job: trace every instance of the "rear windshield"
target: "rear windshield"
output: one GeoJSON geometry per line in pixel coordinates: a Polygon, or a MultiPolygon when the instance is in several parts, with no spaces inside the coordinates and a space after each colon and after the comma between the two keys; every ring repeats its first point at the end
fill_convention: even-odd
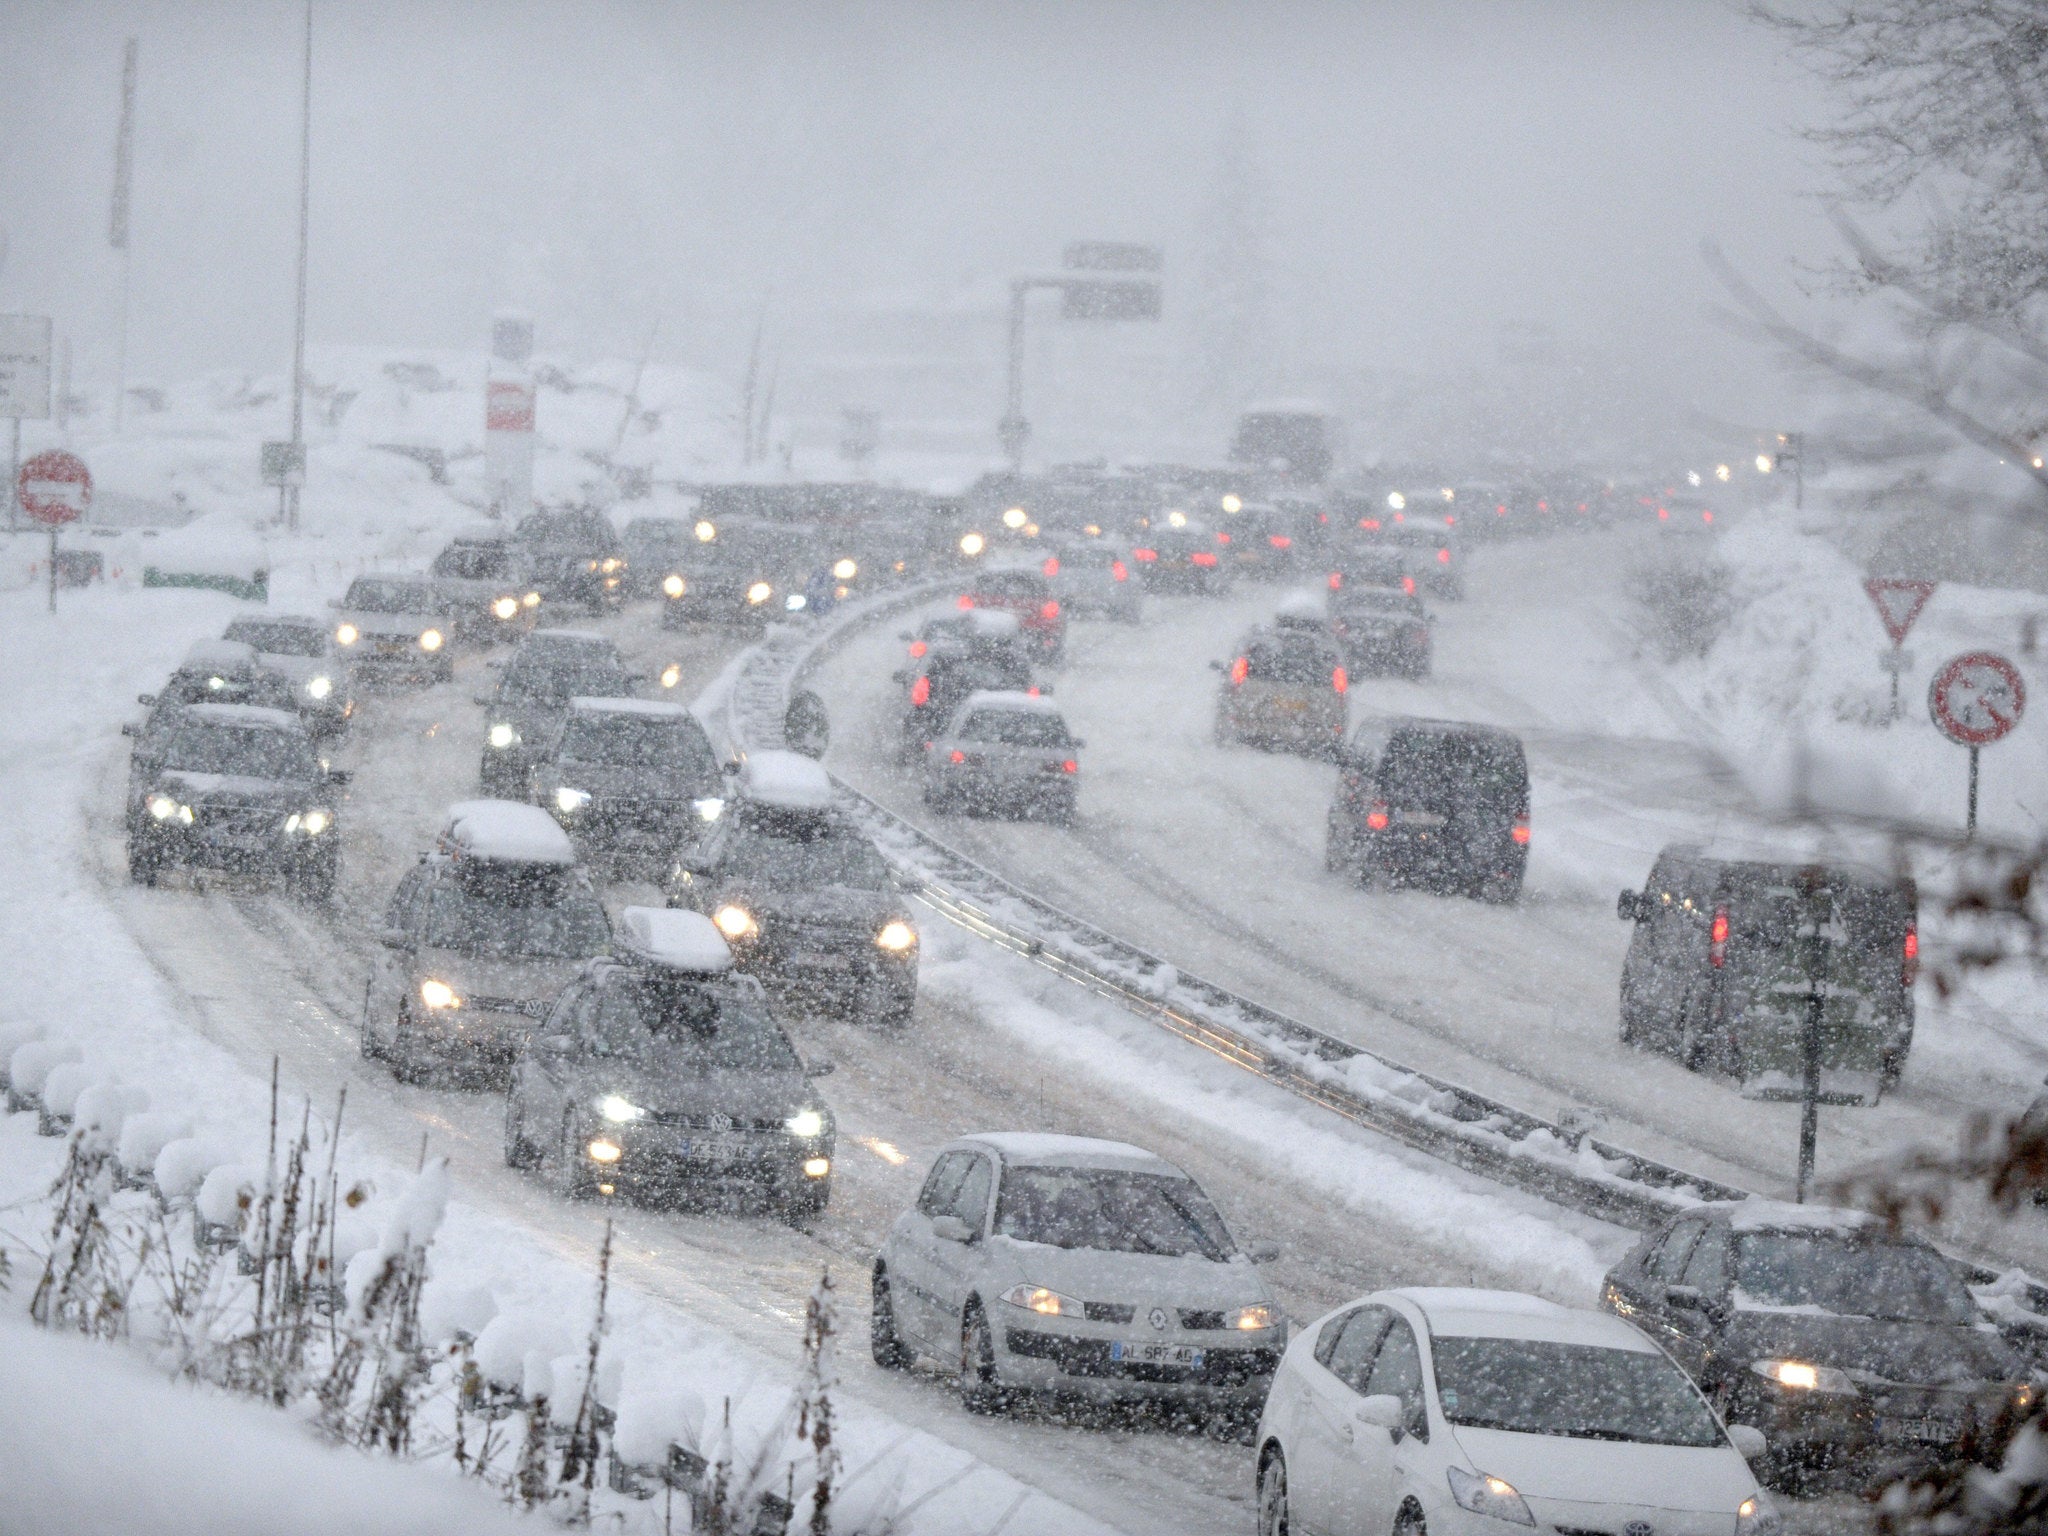
{"type": "Polygon", "coordinates": [[[647,1067],[683,1066],[697,1071],[720,1070],[760,1073],[794,1073],[802,1070],[794,1049],[755,995],[729,982],[667,975],[616,975],[605,989],[598,1011],[592,1046],[595,1054],[621,1056],[647,1067]]]}
{"type": "Polygon", "coordinates": [[[976,644],[973,650],[963,654],[933,656],[930,668],[934,683],[965,691],[1014,691],[1027,689],[1031,683],[1030,666],[1007,641],[999,644],[976,644]]]}
{"type": "Polygon", "coordinates": [[[1518,748],[1493,738],[1428,731],[1395,733],[1378,767],[1378,786],[1382,796],[1391,801],[1427,805],[1446,800],[1464,803],[1474,799],[1509,814],[1520,809],[1527,795],[1526,768],[1518,748]]]}
{"type": "Polygon", "coordinates": [[[344,602],[344,607],[365,612],[412,614],[436,614],[442,605],[433,588],[427,583],[376,578],[358,578],[349,586],[344,602]]]}
{"type": "Polygon", "coordinates": [[[516,536],[524,542],[550,548],[596,553],[610,552],[616,542],[616,536],[609,522],[603,518],[592,514],[568,513],[537,514],[519,525],[516,536]]]}
{"type": "Polygon", "coordinates": [[[1071,745],[1071,737],[1060,715],[1040,711],[982,709],[972,713],[960,725],[957,734],[965,740],[1026,747],[1064,748],[1071,745]]]}
{"type": "Polygon", "coordinates": [[[224,638],[249,645],[261,653],[317,658],[327,654],[328,633],[325,629],[257,620],[237,620],[229,625],[224,638]]]}
{"type": "Polygon", "coordinates": [[[1457,1425],[1537,1435],[1695,1447],[1718,1446],[1725,1440],[1719,1425],[1691,1383],[1665,1354],[1543,1341],[1479,1337],[1437,1337],[1433,1349],[1440,1404],[1446,1420],[1457,1425]]]}
{"type": "Polygon", "coordinates": [[[1768,1307],[1813,1308],[1825,1313],[1890,1320],[1969,1325],[1977,1320],[1976,1308],[1957,1275],[1937,1253],[1917,1245],[1852,1239],[1833,1232],[1750,1232],[1735,1235],[1735,1283],[1748,1300],[1768,1307]]]}
{"type": "Polygon", "coordinates": [[[1034,599],[1043,595],[1045,588],[1043,577],[1027,572],[989,572],[978,578],[974,586],[976,596],[997,599],[1034,599]]]}
{"type": "Polygon", "coordinates": [[[561,759],[587,763],[643,768],[688,775],[706,784],[720,777],[717,762],[705,732],[691,719],[666,719],[622,714],[571,714],[558,749],[561,759]]]}
{"type": "Polygon", "coordinates": [[[616,662],[596,655],[559,654],[523,654],[514,657],[506,666],[501,683],[501,698],[559,701],[575,696],[618,697],[629,695],[631,686],[623,669],[616,662]]]}
{"type": "Polygon", "coordinates": [[[1298,641],[1260,641],[1246,649],[1247,678],[1252,681],[1304,686],[1323,686],[1329,684],[1337,662],[1335,656],[1322,645],[1298,641]]]}
{"type": "Polygon", "coordinates": [[[179,725],[168,741],[163,764],[169,770],[273,780],[309,782],[319,776],[319,769],[311,744],[302,736],[275,729],[188,722],[179,725]]]}
{"type": "Polygon", "coordinates": [[[1339,613],[1394,613],[1422,617],[1427,612],[1420,600],[1398,588],[1346,587],[1336,605],[1339,613]]]}
{"type": "Polygon", "coordinates": [[[501,547],[482,545],[462,545],[446,548],[436,557],[431,568],[434,575],[462,579],[501,579],[510,577],[511,561],[509,552],[501,547]]]}
{"type": "Polygon", "coordinates": [[[585,958],[602,952],[609,941],[609,927],[600,902],[556,867],[472,864],[459,869],[455,878],[437,882],[427,905],[423,937],[426,944],[467,954],[509,958],[560,959],[585,958]]]}
{"type": "Polygon", "coordinates": [[[1737,880],[1730,885],[1728,905],[1732,936],[1776,947],[1815,937],[1817,925],[1832,945],[1845,946],[1859,954],[1891,956],[1895,954],[1914,915],[1913,899],[1901,890],[1863,885],[1839,885],[1810,898],[1792,884],[1769,884],[1737,880]]]}
{"type": "Polygon", "coordinates": [[[1063,1248],[1176,1256],[1195,1255],[1220,1263],[1236,1250],[1221,1217],[1200,1187],[1188,1178],[1110,1169],[1050,1167],[1015,1167],[1004,1171],[996,1216],[995,1232],[1021,1240],[1063,1248]]]}
{"type": "Polygon", "coordinates": [[[812,887],[834,887],[873,890],[885,890],[891,885],[887,863],[866,837],[845,824],[812,817],[794,816],[736,827],[726,855],[733,876],[771,888],[799,890],[812,887]]]}

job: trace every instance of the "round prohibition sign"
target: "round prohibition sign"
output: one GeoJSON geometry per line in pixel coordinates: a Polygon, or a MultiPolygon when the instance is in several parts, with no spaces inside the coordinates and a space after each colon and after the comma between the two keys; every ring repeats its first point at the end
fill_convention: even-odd
{"type": "Polygon", "coordinates": [[[1999,741],[2016,727],[2025,711],[2025,685],[2017,668],[2008,659],[1991,652],[1975,652],[1953,658],[1937,673],[1930,687],[1929,704],[1932,720],[1945,736],[1959,744],[1976,747],[1999,741]]]}

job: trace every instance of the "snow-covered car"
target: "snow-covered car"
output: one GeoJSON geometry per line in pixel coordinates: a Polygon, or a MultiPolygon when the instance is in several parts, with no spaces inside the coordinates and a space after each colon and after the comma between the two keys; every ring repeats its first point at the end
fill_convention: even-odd
{"type": "Polygon", "coordinates": [[[1066,621],[1064,609],[1051,590],[1049,577],[1040,569],[1027,567],[985,567],[976,570],[956,603],[961,610],[987,610],[1011,614],[1017,619],[1025,646],[1035,661],[1056,666],[1064,656],[1066,621]]]}
{"type": "Polygon", "coordinates": [[[697,846],[683,850],[667,882],[667,904],[708,915],[729,943],[740,969],[807,992],[824,994],[862,1020],[892,1026],[908,1024],[915,1004],[919,941],[911,910],[887,864],[866,833],[833,804],[832,782],[817,762],[790,751],[750,754],[737,775],[737,793],[697,846]]]}
{"type": "Polygon", "coordinates": [[[1179,1167],[1134,1145],[1077,1136],[991,1132],[956,1139],[941,1150],[913,1207],[897,1218],[873,1264],[871,1342],[876,1363],[902,1370],[923,1354],[955,1370],[963,1403],[972,1411],[998,1410],[1015,1394],[1033,1392],[1165,1402],[1194,1417],[1250,1420],[1263,1399],[1285,1342],[1285,1319],[1253,1262],[1276,1254],[1269,1243],[1241,1250],[1203,1189],[1179,1167]]]}
{"type": "Polygon", "coordinates": [[[657,516],[635,518],[627,522],[620,536],[626,563],[625,589],[632,597],[662,597],[670,595],[669,582],[675,582],[674,595],[681,595],[685,568],[695,539],[692,520],[678,517],[657,516]]]}
{"type": "Polygon", "coordinates": [[[1342,648],[1352,676],[1393,675],[1414,679],[1429,675],[1433,654],[1433,621],[1419,597],[1399,586],[1373,586],[1353,582],[1330,594],[1330,630],[1342,648]]]}
{"type": "Polygon", "coordinates": [[[1072,617],[1098,616],[1133,625],[1141,620],[1143,597],[1142,588],[1133,571],[1129,549],[1104,539],[1082,538],[1060,541],[1040,565],[1053,598],[1072,617]]]}
{"type": "Polygon", "coordinates": [[[703,1197],[742,1187],[795,1222],[815,1217],[829,1201],[836,1129],[832,1111],[809,1082],[830,1066],[806,1066],[773,1018],[757,981],[732,973],[732,957],[717,928],[701,914],[631,906],[622,912],[612,956],[585,965],[515,1060],[506,1108],[505,1157],[510,1166],[536,1168],[565,1192],[703,1197]]]}
{"type": "Polygon", "coordinates": [[[192,704],[179,709],[160,737],[139,742],[133,761],[126,819],[127,861],[131,879],[150,886],[174,868],[209,868],[240,874],[277,876],[306,899],[325,902],[332,896],[339,863],[338,792],[349,776],[328,769],[318,757],[311,734],[292,712],[237,704],[192,704]]]}
{"type": "Polygon", "coordinates": [[[333,628],[317,616],[265,615],[236,618],[226,627],[225,640],[251,646],[258,666],[284,679],[292,690],[292,706],[316,737],[331,737],[343,732],[354,712],[355,702],[347,668],[334,653],[333,628]]]}
{"type": "Polygon", "coordinates": [[[265,666],[254,646],[237,638],[194,641],[157,693],[138,696],[138,701],[150,709],[153,725],[169,719],[181,707],[201,703],[239,704],[297,712],[299,692],[279,671],[265,666]]]}
{"type": "Polygon", "coordinates": [[[496,690],[476,700],[488,710],[478,776],[484,792],[497,798],[526,799],[532,767],[550,750],[563,725],[573,697],[629,697],[640,680],[627,669],[614,641],[593,631],[536,630],[520,641],[500,669],[496,690]]]}
{"type": "Polygon", "coordinates": [[[521,552],[501,529],[489,526],[458,532],[432,561],[428,574],[449,605],[457,637],[465,641],[487,644],[516,637],[534,628],[542,598],[536,586],[529,580],[521,552]]]}
{"type": "Polygon", "coordinates": [[[1773,1536],[1782,1522],[1734,1441],[1758,1454],[1763,1438],[1750,1429],[1728,1431],[1684,1372],[1650,1340],[1617,1318],[1498,1290],[1413,1288],[1380,1292],[1332,1312],[1297,1334],[1273,1379],[1256,1438],[1257,1529],[1262,1536],[1311,1531],[1323,1536],[1495,1536],[1521,1528],[1541,1532],[1669,1532],[1684,1536],[1773,1536]]]}
{"type": "Polygon", "coordinates": [[[1346,724],[1349,680],[1343,654],[1317,612],[1313,624],[1296,617],[1256,628],[1240,639],[1230,660],[1210,663],[1225,678],[1217,696],[1213,732],[1217,744],[1246,743],[1263,749],[1330,757],[1342,746],[1346,724]]]}
{"type": "Polygon", "coordinates": [[[692,526],[692,543],[685,551],[680,570],[664,572],[662,626],[675,629],[697,622],[755,627],[802,609],[805,599],[802,584],[813,563],[815,529],[805,525],[780,525],[746,517],[700,517],[692,526]]]}
{"type": "Polygon", "coordinates": [[[433,683],[446,681],[453,677],[453,644],[457,626],[450,602],[431,579],[423,577],[362,576],[355,578],[335,606],[339,611],[333,634],[338,654],[345,658],[358,681],[433,683]]]}
{"type": "Polygon", "coordinates": [[[583,604],[596,611],[617,607],[624,599],[627,564],[623,544],[609,520],[601,513],[587,508],[553,508],[536,511],[520,521],[511,535],[526,577],[547,604],[583,604]]]}
{"type": "Polygon", "coordinates": [[[1901,1075],[1912,1041],[1918,950],[1916,885],[1895,872],[1840,862],[1814,866],[1754,848],[1681,844],[1662,850],[1642,891],[1622,891],[1617,912],[1634,926],[1621,977],[1621,1041],[1665,1052],[1694,1069],[1727,1071],[1755,1098],[1795,1097],[1801,1092],[1809,1000],[1817,982],[1825,990],[1820,1030],[1822,1094],[1834,1102],[1872,1102],[1901,1075]],[[1813,977],[1815,924],[1827,933],[1824,977],[1813,977]]]}
{"type": "Polygon", "coordinates": [[[1502,729],[1459,722],[1385,716],[1362,721],[1342,751],[1340,776],[1327,821],[1326,868],[1362,882],[1417,885],[1503,903],[1515,901],[1522,887],[1531,835],[1527,758],[1518,738],[1502,729]]]}
{"type": "Polygon", "coordinates": [[[606,916],[565,834],[544,812],[530,805],[487,800],[459,802],[450,808],[433,850],[402,877],[387,908],[366,991],[360,1039],[363,1056],[388,1061],[401,1081],[416,1081],[437,1064],[503,1066],[583,961],[604,951],[610,937],[606,916]]]}
{"type": "Polygon", "coordinates": [[[1729,1422],[1752,1425],[1767,1438],[1766,1476],[1794,1487],[1813,1469],[1898,1472],[1957,1457],[1965,1441],[2006,1410],[2032,1401],[2028,1369],[1986,1320],[1953,1267],[1934,1247],[1861,1211],[1753,1200],[1700,1206],[1647,1234],[1604,1279],[1600,1303],[1647,1333],[1687,1371],[1729,1422]]]}
{"type": "Polygon", "coordinates": [[[1132,555],[1149,590],[1215,595],[1228,590],[1235,573],[1221,558],[1228,544],[1217,542],[1219,532],[1175,509],[1153,517],[1150,527],[1136,534],[1132,555]]]}
{"type": "Polygon", "coordinates": [[[961,704],[924,751],[922,794],[926,804],[938,810],[966,810],[983,815],[1040,816],[1066,826],[1077,815],[1081,741],[1072,734],[1053,699],[1017,691],[977,691],[961,704]]]}
{"type": "Polygon", "coordinates": [[[531,772],[532,797],[562,825],[583,855],[660,878],[669,871],[678,848],[695,842],[722,811],[728,790],[711,742],[696,717],[681,705],[640,699],[572,697],[562,728],[531,772]]]}
{"type": "Polygon", "coordinates": [[[918,762],[964,699],[979,691],[1031,691],[1033,682],[1029,655],[1015,616],[1005,612],[971,610],[947,621],[930,621],[910,639],[911,663],[896,673],[896,681],[905,688],[906,707],[899,723],[898,761],[904,763],[918,762]]]}

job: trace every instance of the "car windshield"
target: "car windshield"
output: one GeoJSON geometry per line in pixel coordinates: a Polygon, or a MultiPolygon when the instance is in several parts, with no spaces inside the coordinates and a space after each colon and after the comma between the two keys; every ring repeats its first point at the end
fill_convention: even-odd
{"type": "Polygon", "coordinates": [[[511,575],[510,553],[502,547],[485,545],[459,545],[446,548],[436,557],[431,568],[434,575],[462,579],[506,579],[511,575]]]}
{"type": "Polygon", "coordinates": [[[996,1218],[997,1234],[1062,1248],[1174,1256],[1195,1255],[1221,1263],[1236,1251],[1220,1215],[1198,1185],[1184,1177],[1110,1169],[1064,1167],[1014,1167],[1004,1171],[996,1218]]]}
{"type": "Polygon", "coordinates": [[[237,620],[228,627],[224,638],[249,645],[260,653],[316,658],[326,655],[329,636],[325,628],[320,628],[258,620],[237,620]]]}
{"type": "Polygon", "coordinates": [[[735,829],[726,860],[734,876],[769,888],[796,889],[820,886],[882,891],[891,885],[888,866],[871,842],[853,827],[808,815],[761,820],[735,829]]]}
{"type": "Polygon", "coordinates": [[[170,737],[164,757],[164,767],[177,771],[247,777],[267,780],[308,782],[318,777],[320,771],[310,742],[302,736],[286,731],[254,726],[236,726],[188,721],[179,725],[170,737]]]}
{"type": "Polygon", "coordinates": [[[997,601],[1035,600],[1043,595],[1045,589],[1043,579],[1036,574],[1025,572],[991,572],[982,576],[975,585],[974,594],[978,599],[997,601]]]}
{"type": "Polygon", "coordinates": [[[1539,1435],[1696,1447],[1724,1444],[1724,1434],[1699,1393],[1665,1354],[1548,1341],[1481,1337],[1439,1337],[1434,1340],[1434,1359],[1439,1399],[1445,1419],[1455,1425],[1539,1435]]]}
{"type": "Polygon", "coordinates": [[[365,612],[409,614],[434,614],[440,610],[441,604],[431,585],[419,582],[369,578],[360,578],[350,584],[344,602],[345,608],[365,612]]]}
{"type": "Polygon", "coordinates": [[[599,954],[609,941],[609,928],[600,902],[556,866],[469,864],[455,878],[438,882],[427,906],[424,940],[428,945],[473,955],[536,959],[575,959],[599,954]]]}
{"type": "Polygon", "coordinates": [[[592,514],[557,513],[536,515],[523,522],[516,531],[516,537],[523,542],[551,550],[584,553],[608,553],[616,541],[611,525],[603,518],[592,514]]]}
{"type": "Polygon", "coordinates": [[[1748,1301],[1768,1307],[1813,1308],[1825,1313],[1887,1320],[1969,1325],[1977,1320],[1976,1309],[1958,1276],[1936,1252],[1916,1245],[1858,1238],[1830,1232],[1749,1232],[1735,1235],[1735,1283],[1748,1301]]]}
{"type": "Polygon", "coordinates": [[[1071,738],[1062,717],[1048,712],[1016,709],[979,709],[970,714],[959,728],[958,735],[964,740],[1025,747],[1064,748],[1071,746],[1071,738]]]}
{"type": "Polygon", "coordinates": [[[1392,613],[1422,617],[1425,611],[1420,600],[1397,588],[1368,588],[1346,588],[1339,604],[1339,614],[1377,614],[1392,613]]]}
{"type": "Polygon", "coordinates": [[[501,680],[501,698],[558,702],[575,696],[620,697],[630,694],[630,683],[621,665],[599,653],[565,653],[516,655],[506,666],[501,680]]]}
{"type": "Polygon", "coordinates": [[[1246,678],[1251,681],[1297,686],[1327,686],[1337,662],[1322,646],[1297,640],[1267,640],[1251,643],[1244,652],[1247,663],[1246,678]]]}
{"type": "Polygon", "coordinates": [[[562,760],[617,766],[646,768],[687,775],[705,784],[719,779],[719,768],[705,732],[691,720],[596,712],[572,714],[566,725],[558,752],[562,760]]]}
{"type": "Polygon", "coordinates": [[[594,1054],[620,1056],[649,1067],[683,1065],[698,1071],[723,1070],[757,1073],[796,1073],[802,1070],[794,1049],[756,996],[731,982],[655,973],[618,976],[607,986],[598,1013],[592,1047],[594,1054]]]}

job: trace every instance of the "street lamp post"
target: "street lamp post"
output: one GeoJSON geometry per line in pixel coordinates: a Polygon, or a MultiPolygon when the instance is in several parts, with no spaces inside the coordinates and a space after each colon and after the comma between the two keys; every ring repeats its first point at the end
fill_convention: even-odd
{"type": "MultiPolygon", "coordinates": [[[[302,67],[302,102],[295,322],[292,379],[291,443],[293,460],[303,467],[304,459],[303,401],[305,385],[304,363],[306,323],[310,187],[310,131],[312,28],[312,0],[305,3],[302,67]]],[[[298,531],[301,476],[287,476],[281,488],[281,515],[289,531],[298,531]]]]}

